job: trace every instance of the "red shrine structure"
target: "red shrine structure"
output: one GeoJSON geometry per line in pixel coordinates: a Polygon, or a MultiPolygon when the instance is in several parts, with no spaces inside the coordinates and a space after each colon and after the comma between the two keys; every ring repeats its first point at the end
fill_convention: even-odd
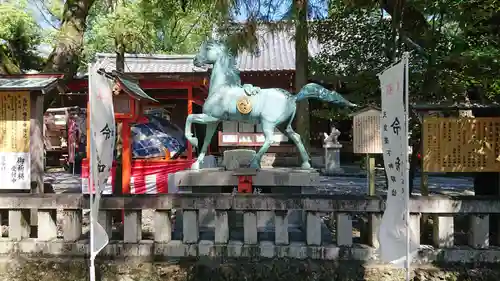
{"type": "MultiPolygon", "coordinates": [[[[118,73],[113,71],[108,72],[104,68],[102,74],[114,80],[113,99],[116,122],[120,126],[121,142],[121,194],[168,193],[169,186],[168,181],[168,174],[188,168],[195,161],[192,148],[190,143],[186,152],[179,159],[170,159],[167,152],[165,158],[132,159],[132,149],[131,128],[132,124],[144,122],[144,115],[147,109],[162,107],[171,107],[172,111],[170,117],[176,119],[186,118],[187,114],[192,114],[194,105],[202,106],[208,92],[206,75],[203,73],[187,75],[176,74],[140,73],[118,73]],[[176,114],[175,109],[183,114],[176,114]],[[185,108],[181,109],[184,103],[185,108]]],[[[82,166],[82,177],[86,186],[89,170],[88,159],[84,159],[82,166]]],[[[114,164],[111,177],[108,182],[111,189],[116,186],[116,164],[114,164]]],[[[75,81],[69,84],[69,88],[86,85],[75,81]]],[[[87,143],[89,143],[89,126],[87,126],[87,143]]],[[[87,155],[89,155],[89,146],[87,146],[87,155]]]]}

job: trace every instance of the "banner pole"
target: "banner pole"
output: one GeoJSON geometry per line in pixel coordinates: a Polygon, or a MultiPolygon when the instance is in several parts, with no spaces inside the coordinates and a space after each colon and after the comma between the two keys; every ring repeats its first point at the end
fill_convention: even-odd
{"type": "MultiPolygon", "coordinates": [[[[89,145],[90,147],[89,151],[90,155],[88,155],[89,163],[89,185],[90,207],[90,259],[89,257],[90,263],[89,273],[90,281],[95,281],[95,259],[93,251],[94,247],[95,232],[93,220],[94,218],[94,201],[95,199],[94,194],[97,190],[94,185],[94,175],[93,171],[92,158],[91,156],[94,152],[95,147],[93,147],[94,142],[90,141],[89,145]]],[[[90,106],[92,105],[91,101],[92,97],[91,92],[92,82],[89,80],[93,78],[91,74],[92,66],[89,62],[88,67],[88,73],[89,81],[88,85],[89,113],[91,113],[90,106]]],[[[88,114],[89,124],[90,128],[89,129],[90,136],[92,139],[93,130],[91,120],[91,114],[88,114]]]]}
{"type": "Polygon", "coordinates": [[[410,196],[409,192],[410,188],[409,175],[410,166],[408,146],[409,142],[409,56],[408,52],[404,52],[404,65],[405,63],[404,71],[405,71],[404,75],[405,111],[405,141],[404,141],[406,157],[406,166],[405,173],[406,183],[407,191],[405,197],[406,213],[405,211],[406,231],[406,281],[410,281],[410,268],[411,264],[410,255],[410,196]]]}

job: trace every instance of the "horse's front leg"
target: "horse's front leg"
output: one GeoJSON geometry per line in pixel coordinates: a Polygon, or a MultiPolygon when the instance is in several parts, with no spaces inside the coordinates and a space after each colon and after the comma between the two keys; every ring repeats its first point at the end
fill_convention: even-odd
{"type": "Polygon", "coordinates": [[[186,124],[185,133],[186,137],[194,147],[198,147],[198,139],[192,135],[191,128],[191,124],[203,124],[207,125],[206,130],[204,142],[203,146],[199,153],[197,160],[193,164],[191,168],[197,170],[203,162],[208,146],[213,135],[216,129],[219,122],[219,119],[206,114],[189,114],[186,120],[186,124]]]}
{"type": "Polygon", "coordinates": [[[255,168],[260,168],[261,159],[264,154],[266,153],[273,142],[274,130],[275,126],[271,123],[263,121],[262,123],[263,131],[265,138],[264,144],[262,146],[256,154],[252,160],[250,164],[250,167],[255,168]]]}
{"type": "Polygon", "coordinates": [[[218,121],[214,122],[211,122],[206,124],[205,136],[204,140],[203,145],[198,155],[197,161],[192,165],[191,169],[199,169],[201,164],[203,163],[204,159],[205,156],[209,146],[212,139],[212,137],[219,123],[218,121]]]}

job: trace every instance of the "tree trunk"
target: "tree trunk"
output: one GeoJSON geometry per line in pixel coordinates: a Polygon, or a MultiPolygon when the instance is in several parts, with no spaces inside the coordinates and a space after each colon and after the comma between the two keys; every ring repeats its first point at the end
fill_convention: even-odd
{"type": "MultiPolygon", "coordinates": [[[[80,60],[80,56],[83,49],[83,39],[86,26],[86,18],[91,7],[95,0],[66,0],[65,3],[62,18],[62,22],[55,47],[52,52],[48,57],[47,64],[44,70],[45,73],[61,73],[65,74],[65,80],[72,79],[77,72],[80,60]]],[[[44,109],[46,110],[56,96],[45,96],[44,109]]]]}
{"type": "Polygon", "coordinates": [[[414,180],[416,176],[416,169],[418,165],[419,161],[418,160],[418,155],[421,151],[421,138],[420,136],[417,140],[412,142],[412,153],[410,157],[410,161],[409,180],[409,188],[410,196],[413,191],[414,184],[414,180]]]}
{"type": "MultiPolygon", "coordinates": [[[[307,84],[308,78],[308,33],[307,12],[308,0],[296,0],[295,5],[297,17],[295,24],[296,33],[295,38],[295,49],[296,53],[295,70],[295,91],[299,92],[302,87],[307,84]]],[[[306,99],[297,104],[297,132],[300,136],[305,147],[309,152],[310,146],[310,128],[309,103],[306,99]]]]}
{"type": "Polygon", "coordinates": [[[120,72],[124,72],[125,68],[125,46],[123,42],[120,41],[122,40],[116,39],[115,38],[116,52],[116,71],[120,72]]]}
{"type": "Polygon", "coordinates": [[[5,75],[15,74],[19,74],[22,72],[21,71],[19,67],[8,55],[4,50],[2,46],[0,46],[0,74],[5,75]]]}
{"type": "MultiPolygon", "coordinates": [[[[428,44],[431,43],[427,34],[432,31],[432,29],[423,13],[405,0],[381,0],[381,7],[389,14],[393,17],[399,12],[397,8],[398,6],[402,7],[403,11],[401,27],[403,34],[411,39],[420,46],[424,48],[429,48],[428,44]]],[[[362,8],[366,7],[368,2],[371,6],[374,1],[358,0],[349,0],[350,4],[355,7],[362,8]]]]}

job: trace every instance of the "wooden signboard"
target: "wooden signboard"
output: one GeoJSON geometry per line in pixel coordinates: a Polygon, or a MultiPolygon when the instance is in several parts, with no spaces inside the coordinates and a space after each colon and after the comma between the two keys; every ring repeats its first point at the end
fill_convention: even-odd
{"type": "Polygon", "coordinates": [[[424,117],[423,124],[423,164],[425,172],[500,172],[500,117],[466,118],[428,117],[424,117]]]}
{"type": "Polygon", "coordinates": [[[380,128],[380,117],[381,111],[371,108],[369,109],[360,111],[360,112],[352,114],[353,118],[353,152],[360,154],[377,154],[382,153],[382,144],[380,128]]]}
{"type": "Polygon", "coordinates": [[[3,184],[0,184],[0,189],[30,189],[30,92],[5,92],[0,94],[0,174],[3,184]]]}

